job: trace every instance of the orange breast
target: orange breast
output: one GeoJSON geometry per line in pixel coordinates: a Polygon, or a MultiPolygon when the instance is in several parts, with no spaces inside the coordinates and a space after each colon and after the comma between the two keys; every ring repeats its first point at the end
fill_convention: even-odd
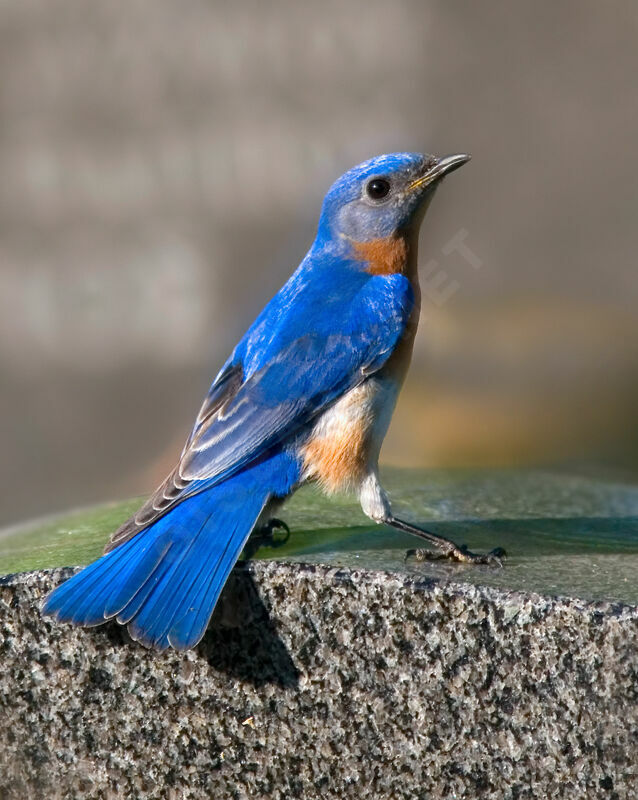
{"type": "Polygon", "coordinates": [[[302,450],[304,461],[304,471],[307,478],[318,480],[325,489],[331,492],[355,487],[365,475],[372,451],[374,425],[377,415],[377,386],[372,380],[354,389],[322,415],[302,450]]]}
{"type": "Polygon", "coordinates": [[[312,438],[304,449],[304,464],[308,477],[319,481],[325,490],[332,492],[355,487],[365,476],[366,457],[365,434],[360,428],[337,438],[312,438]]]}
{"type": "Polygon", "coordinates": [[[396,381],[399,385],[403,383],[411,358],[420,312],[420,291],[416,261],[417,241],[415,231],[407,231],[400,234],[375,239],[365,242],[352,242],[354,258],[367,263],[367,272],[376,275],[404,274],[411,282],[415,297],[415,305],[403,337],[383,369],[382,374],[396,381]]]}
{"type": "Polygon", "coordinates": [[[408,263],[409,249],[405,236],[390,236],[365,242],[353,242],[352,245],[355,258],[368,264],[367,270],[370,274],[381,275],[386,275],[405,272],[408,263]]]}
{"type": "Polygon", "coordinates": [[[404,335],[376,379],[371,379],[352,390],[322,416],[302,450],[306,478],[319,481],[323,488],[331,492],[356,487],[377,461],[381,444],[389,423],[398,390],[405,376],[410,360],[419,315],[420,295],[416,270],[416,241],[411,244],[408,237],[399,235],[362,242],[352,242],[353,256],[366,264],[366,271],[375,275],[405,274],[411,281],[415,294],[415,306],[404,335]]]}

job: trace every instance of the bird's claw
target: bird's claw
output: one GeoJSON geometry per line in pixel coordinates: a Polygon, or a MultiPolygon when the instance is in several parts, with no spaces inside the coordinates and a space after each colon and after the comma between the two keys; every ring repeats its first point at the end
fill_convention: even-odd
{"type": "Polygon", "coordinates": [[[461,563],[486,565],[501,568],[503,567],[503,560],[506,556],[506,552],[503,548],[498,547],[485,554],[479,554],[471,552],[466,545],[461,545],[463,546],[451,548],[447,551],[433,551],[421,548],[412,549],[406,550],[405,561],[414,556],[416,561],[436,561],[445,559],[461,563]]]}
{"type": "Polygon", "coordinates": [[[260,543],[268,546],[274,548],[280,547],[288,541],[291,533],[289,526],[283,520],[276,518],[272,518],[259,529],[258,536],[260,543]],[[274,532],[278,530],[284,531],[284,536],[280,538],[275,538],[274,532]]]}
{"type": "Polygon", "coordinates": [[[291,532],[287,524],[281,520],[276,518],[272,518],[263,525],[255,529],[246,543],[243,552],[245,560],[251,560],[262,546],[274,548],[282,547],[288,540],[291,532]],[[276,539],[273,532],[277,530],[284,530],[284,536],[276,539]]]}

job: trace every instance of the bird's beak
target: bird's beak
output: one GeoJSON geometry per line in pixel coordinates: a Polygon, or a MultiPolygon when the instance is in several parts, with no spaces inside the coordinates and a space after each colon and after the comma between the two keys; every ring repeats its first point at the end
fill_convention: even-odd
{"type": "Polygon", "coordinates": [[[462,166],[470,160],[471,156],[467,154],[456,154],[439,158],[431,168],[422,176],[409,185],[409,190],[426,187],[435,184],[446,175],[462,166]]]}

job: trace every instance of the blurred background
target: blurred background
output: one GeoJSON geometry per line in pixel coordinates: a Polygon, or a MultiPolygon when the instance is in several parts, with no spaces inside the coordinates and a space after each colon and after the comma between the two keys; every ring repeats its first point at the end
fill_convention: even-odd
{"type": "Polygon", "coordinates": [[[86,3],[81,0],[4,0],[0,7],[0,522],[151,490],[173,464],[213,375],[256,313],[295,268],[312,240],[323,194],[339,173],[370,156],[389,151],[471,152],[474,160],[442,186],[423,226],[420,254],[425,310],[413,366],[383,452],[385,463],[436,466],[543,466],[634,481],[638,478],[638,269],[638,97],[638,8],[634,2],[482,3],[356,0],[302,3],[140,1],[86,3]]]}

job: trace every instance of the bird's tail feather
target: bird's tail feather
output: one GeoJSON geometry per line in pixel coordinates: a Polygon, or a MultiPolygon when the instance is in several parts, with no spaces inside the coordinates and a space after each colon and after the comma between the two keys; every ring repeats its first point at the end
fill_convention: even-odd
{"type": "Polygon", "coordinates": [[[201,639],[225,582],[269,496],[267,489],[255,491],[255,483],[243,487],[238,477],[185,500],[162,518],[75,575],[48,595],[43,604],[42,613],[76,625],[92,627],[114,617],[122,624],[127,624],[132,637],[147,646],[163,649],[170,645],[180,650],[192,647],[201,639]]]}

